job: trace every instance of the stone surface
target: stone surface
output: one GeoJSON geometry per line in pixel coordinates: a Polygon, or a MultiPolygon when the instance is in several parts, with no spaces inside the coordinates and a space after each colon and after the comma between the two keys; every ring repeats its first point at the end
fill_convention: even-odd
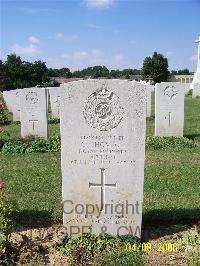
{"type": "Polygon", "coordinates": [[[16,90],[4,91],[3,93],[3,97],[5,101],[7,107],[10,113],[11,111],[13,115],[13,121],[20,121],[20,102],[19,98],[20,92],[22,90],[18,89],[14,89],[16,90]]]}
{"type": "Polygon", "coordinates": [[[11,105],[12,99],[11,100],[12,96],[12,91],[3,91],[3,97],[7,107],[10,113],[11,111],[12,113],[12,103],[11,105]]]}
{"type": "Polygon", "coordinates": [[[43,137],[47,140],[48,130],[48,103],[47,105],[48,96],[47,98],[48,93],[46,89],[36,88],[26,88],[21,91],[20,96],[20,107],[21,113],[20,117],[21,125],[21,136],[24,137],[30,136],[30,135],[38,137],[43,137]]]}
{"type": "Polygon", "coordinates": [[[17,90],[12,90],[11,93],[12,97],[11,95],[11,105],[13,117],[13,121],[20,121],[20,95],[21,89],[15,89],[17,90]]]}
{"type": "Polygon", "coordinates": [[[194,98],[198,96],[200,96],[200,82],[199,84],[195,83],[193,85],[193,89],[192,98],[194,98]]]}
{"type": "Polygon", "coordinates": [[[62,91],[60,116],[61,122],[61,155],[62,177],[63,219],[64,225],[69,236],[75,237],[85,232],[91,232],[96,234],[106,232],[113,235],[131,234],[140,237],[142,212],[144,169],[145,145],[146,105],[146,90],[144,85],[134,82],[118,80],[86,80],[68,83],[62,91]]]}
{"type": "Polygon", "coordinates": [[[47,88],[49,89],[50,101],[52,117],[57,118],[61,117],[60,116],[60,102],[61,92],[63,88],[59,87],[50,87],[52,88],[47,88]]]}
{"type": "Polygon", "coordinates": [[[199,39],[195,41],[198,45],[197,61],[197,69],[195,74],[194,75],[193,82],[193,86],[195,83],[200,84],[200,37],[199,35],[199,39]]]}
{"type": "Polygon", "coordinates": [[[183,136],[184,116],[184,95],[185,93],[181,83],[175,82],[164,82],[156,85],[155,92],[155,136],[183,136]]]}
{"type": "Polygon", "coordinates": [[[147,105],[146,109],[147,111],[146,115],[147,117],[151,117],[151,94],[154,89],[154,86],[152,85],[147,84],[149,85],[144,85],[146,86],[147,94],[147,105]]]}

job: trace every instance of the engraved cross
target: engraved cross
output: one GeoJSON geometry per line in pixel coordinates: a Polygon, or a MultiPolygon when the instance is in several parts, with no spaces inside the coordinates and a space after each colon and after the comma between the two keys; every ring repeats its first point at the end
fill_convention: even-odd
{"type": "Polygon", "coordinates": [[[38,120],[35,120],[33,119],[28,121],[31,123],[32,123],[32,129],[34,132],[35,127],[35,123],[38,123],[38,120]]]}
{"type": "Polygon", "coordinates": [[[168,117],[166,117],[164,118],[169,120],[168,121],[169,129],[171,126],[171,121],[172,115],[171,117],[171,112],[169,112],[168,117]]]}
{"type": "Polygon", "coordinates": [[[115,184],[109,184],[105,182],[105,168],[100,168],[101,172],[101,183],[99,184],[97,184],[89,182],[89,188],[93,187],[97,187],[101,188],[101,206],[100,211],[103,211],[105,202],[105,188],[108,187],[112,188],[116,188],[117,184],[116,186],[116,182],[115,184]]]}

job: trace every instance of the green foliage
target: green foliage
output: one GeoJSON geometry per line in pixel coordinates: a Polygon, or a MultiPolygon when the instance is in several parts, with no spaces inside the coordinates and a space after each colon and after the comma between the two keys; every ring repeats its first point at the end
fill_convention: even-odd
{"type": "Polygon", "coordinates": [[[174,150],[180,150],[186,148],[187,148],[191,149],[196,147],[195,143],[193,141],[183,137],[176,137],[172,136],[174,137],[147,137],[146,144],[146,148],[149,149],[153,149],[155,150],[160,149],[165,150],[169,149],[174,150]]]}
{"type": "Polygon", "coordinates": [[[48,81],[48,70],[45,63],[41,61],[36,61],[33,63],[22,61],[20,57],[15,55],[16,54],[12,54],[7,56],[7,59],[5,63],[0,62],[0,78],[1,90],[7,90],[19,88],[29,87],[33,86],[40,85],[48,81]]]}
{"type": "Polygon", "coordinates": [[[94,78],[103,77],[108,77],[109,75],[109,70],[104,66],[96,66],[92,67],[89,67],[80,71],[74,71],[73,76],[74,77],[88,77],[90,76],[94,78]]]}
{"type": "Polygon", "coordinates": [[[186,95],[187,96],[192,96],[192,89],[190,89],[186,95]]]}
{"type": "Polygon", "coordinates": [[[72,76],[72,74],[69,68],[54,69],[50,68],[48,70],[48,76],[51,77],[60,77],[71,78],[72,76]]]}
{"type": "Polygon", "coordinates": [[[200,264],[200,229],[197,224],[197,226],[196,226],[183,234],[181,238],[179,240],[179,244],[186,260],[187,260],[189,266],[199,266],[200,264]]]}
{"type": "Polygon", "coordinates": [[[156,52],[155,51],[152,57],[146,57],[143,63],[142,75],[144,79],[151,79],[156,83],[162,82],[167,80],[169,76],[168,65],[168,60],[161,54],[159,54],[156,52]]]}
{"type": "Polygon", "coordinates": [[[5,105],[4,104],[0,102],[0,125],[5,125],[10,123],[8,110],[7,110],[5,105]]]}
{"type": "Polygon", "coordinates": [[[67,237],[63,238],[60,243],[57,244],[57,249],[67,256],[71,265],[96,265],[100,266],[107,265],[113,266],[120,265],[143,265],[141,255],[140,249],[134,252],[127,252],[125,249],[125,243],[129,242],[133,243],[137,241],[134,238],[130,237],[125,238],[124,236],[120,237],[121,236],[115,237],[111,236],[107,234],[98,236],[90,234],[85,234],[75,239],[71,239],[67,237]]]}
{"type": "Polygon", "coordinates": [[[53,136],[46,140],[42,138],[38,138],[34,140],[29,141],[25,140],[17,140],[9,141],[4,144],[2,149],[2,153],[7,155],[10,154],[18,154],[29,153],[38,152],[42,153],[47,152],[55,152],[60,151],[61,146],[60,145],[60,137],[58,136],[53,136]]]}
{"type": "Polygon", "coordinates": [[[16,204],[7,193],[2,190],[5,188],[0,188],[0,263],[4,260],[7,254],[9,245],[9,237],[14,228],[14,226],[10,216],[12,212],[17,210],[16,204]]]}
{"type": "Polygon", "coordinates": [[[60,123],[60,119],[58,118],[49,117],[48,120],[48,124],[56,124],[60,123]]]}

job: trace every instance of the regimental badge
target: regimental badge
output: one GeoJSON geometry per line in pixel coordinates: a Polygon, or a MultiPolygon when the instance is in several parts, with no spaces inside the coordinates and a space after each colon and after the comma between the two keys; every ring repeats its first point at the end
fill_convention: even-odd
{"type": "Polygon", "coordinates": [[[30,91],[32,92],[30,92],[26,95],[26,99],[29,104],[34,104],[38,101],[38,97],[36,92],[30,91]]]}
{"type": "Polygon", "coordinates": [[[101,131],[108,131],[118,126],[121,121],[123,118],[124,113],[124,109],[121,105],[119,99],[119,97],[113,92],[108,91],[104,84],[100,89],[97,90],[89,96],[84,105],[84,109],[83,113],[86,121],[92,128],[95,128],[101,131]]]}
{"type": "Polygon", "coordinates": [[[174,99],[178,93],[178,92],[177,88],[176,90],[174,86],[167,86],[164,91],[164,95],[168,96],[169,99],[174,99]]]}

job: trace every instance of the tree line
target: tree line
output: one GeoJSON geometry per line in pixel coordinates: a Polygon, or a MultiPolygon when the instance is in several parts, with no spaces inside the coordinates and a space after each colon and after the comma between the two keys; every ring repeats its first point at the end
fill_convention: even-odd
{"type": "Polygon", "coordinates": [[[128,79],[136,75],[141,75],[144,80],[151,80],[156,83],[157,82],[167,81],[170,75],[181,74],[190,74],[189,70],[187,69],[176,71],[171,71],[171,74],[168,70],[168,60],[161,54],[155,52],[152,57],[145,57],[143,64],[143,68],[140,70],[136,69],[110,70],[105,66],[98,66],[90,67],[80,70],[72,72],[66,67],[58,69],[48,68],[45,63],[40,60],[33,62],[22,61],[20,57],[15,54],[8,55],[6,61],[4,62],[0,60],[0,91],[19,88],[32,87],[37,85],[42,86],[48,86],[59,85],[57,84],[52,84],[52,80],[50,83],[50,77],[77,78],[88,78],[86,77],[97,78],[103,77],[108,78],[124,78],[128,79]]]}

